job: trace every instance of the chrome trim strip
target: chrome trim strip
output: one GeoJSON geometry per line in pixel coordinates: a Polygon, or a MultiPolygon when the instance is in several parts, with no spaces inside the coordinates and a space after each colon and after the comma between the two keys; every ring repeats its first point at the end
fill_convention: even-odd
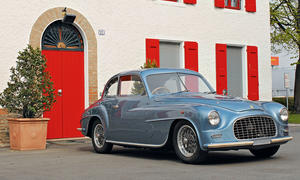
{"type": "MultiPolygon", "coordinates": [[[[231,147],[246,146],[252,146],[254,143],[254,141],[244,141],[242,142],[225,143],[208,144],[207,147],[208,149],[225,148],[231,147]]],[[[293,137],[286,137],[282,138],[279,138],[271,139],[271,143],[280,143],[289,141],[293,139],[293,137]]]]}
{"type": "Polygon", "coordinates": [[[157,145],[151,144],[134,143],[127,142],[115,141],[110,140],[106,140],[107,143],[117,144],[118,145],[127,145],[132,146],[145,147],[158,148],[162,147],[166,144],[167,140],[162,144],[157,145]]]}
{"type": "Polygon", "coordinates": [[[289,141],[293,139],[293,137],[283,137],[285,138],[281,138],[271,139],[272,144],[273,143],[277,143],[289,141]]]}
{"type": "Polygon", "coordinates": [[[182,119],[186,119],[183,117],[173,117],[171,118],[165,118],[153,119],[143,121],[147,123],[148,122],[153,122],[164,121],[173,120],[181,118],[182,119]]]}
{"type": "Polygon", "coordinates": [[[212,144],[208,144],[207,147],[210,148],[224,148],[229,147],[244,146],[250,146],[254,144],[254,141],[243,141],[245,142],[240,142],[228,143],[224,143],[212,144]]]}

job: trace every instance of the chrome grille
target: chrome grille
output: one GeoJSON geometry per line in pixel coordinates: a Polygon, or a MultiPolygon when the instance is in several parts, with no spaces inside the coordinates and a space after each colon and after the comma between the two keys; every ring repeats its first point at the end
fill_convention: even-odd
{"type": "Polygon", "coordinates": [[[267,137],[272,137],[276,135],[276,127],[274,122],[272,118],[268,117],[258,116],[260,117],[249,117],[237,120],[234,125],[234,133],[236,138],[239,139],[249,139],[267,137]]]}

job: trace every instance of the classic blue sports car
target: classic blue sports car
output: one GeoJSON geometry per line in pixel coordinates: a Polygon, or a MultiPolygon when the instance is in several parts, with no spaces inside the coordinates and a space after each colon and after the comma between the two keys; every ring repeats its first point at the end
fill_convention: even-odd
{"type": "Polygon", "coordinates": [[[269,157],[275,154],[281,145],[292,139],[288,131],[288,110],[280,104],[272,102],[256,102],[228,96],[217,95],[213,89],[202,75],[193,71],[182,69],[161,69],[145,69],[120,73],[112,77],[105,86],[101,99],[86,109],[82,116],[81,123],[81,130],[83,135],[91,137],[94,149],[99,153],[107,153],[111,151],[113,144],[125,146],[159,148],[168,146],[173,147],[177,155],[184,163],[197,163],[205,160],[209,151],[248,149],[257,157],[269,157]]]}

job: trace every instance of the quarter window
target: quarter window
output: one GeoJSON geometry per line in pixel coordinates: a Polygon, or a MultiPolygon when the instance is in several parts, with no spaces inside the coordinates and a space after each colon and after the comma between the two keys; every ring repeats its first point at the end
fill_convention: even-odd
{"type": "Polygon", "coordinates": [[[146,92],[143,84],[139,76],[133,75],[127,75],[125,76],[121,76],[120,79],[120,96],[141,96],[146,95],[146,92]]]}
{"type": "Polygon", "coordinates": [[[117,95],[118,83],[118,79],[117,77],[113,79],[107,84],[106,89],[104,95],[106,97],[115,97],[117,95]]]}

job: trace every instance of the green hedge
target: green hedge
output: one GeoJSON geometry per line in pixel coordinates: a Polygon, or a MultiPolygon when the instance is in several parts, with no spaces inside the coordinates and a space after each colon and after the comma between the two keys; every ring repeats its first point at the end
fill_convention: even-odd
{"type": "MultiPolygon", "coordinates": [[[[286,97],[276,97],[272,99],[274,100],[272,101],[277,102],[285,106],[286,106],[286,97]]],[[[288,98],[289,110],[293,110],[294,108],[294,97],[290,97],[288,98]]]]}

